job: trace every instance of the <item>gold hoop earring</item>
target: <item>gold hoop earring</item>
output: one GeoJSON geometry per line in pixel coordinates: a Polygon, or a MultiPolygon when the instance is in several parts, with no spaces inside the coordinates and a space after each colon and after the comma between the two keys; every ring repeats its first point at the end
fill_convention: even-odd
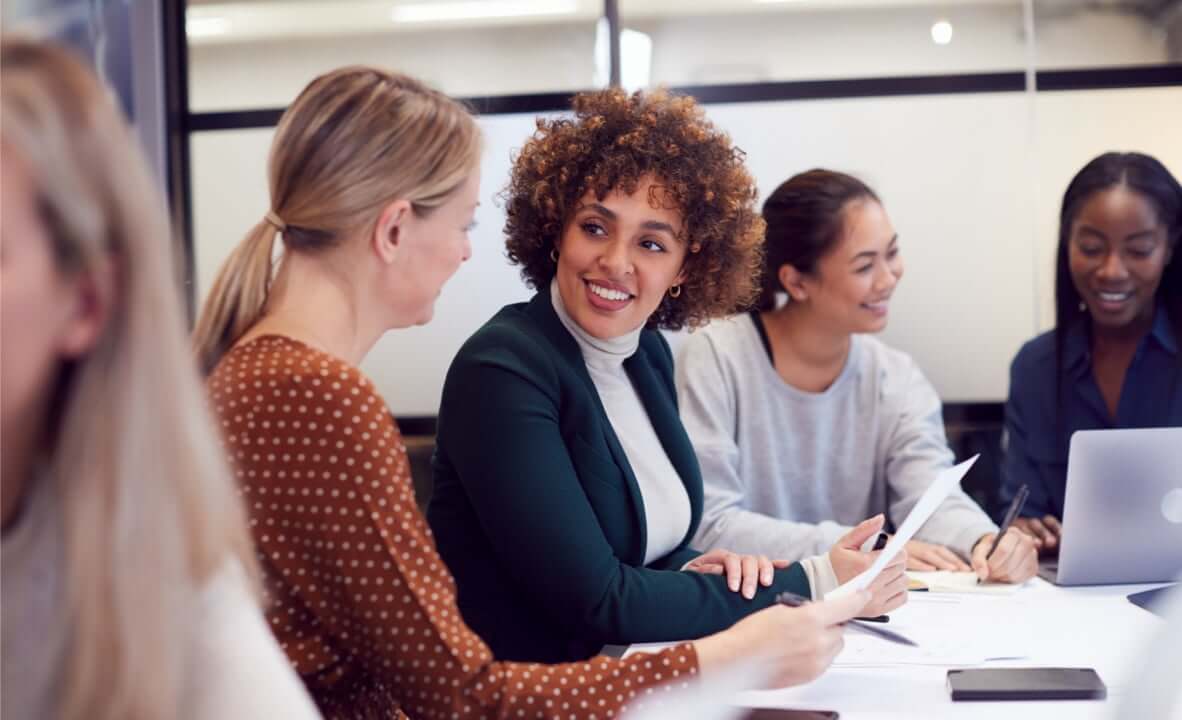
{"type": "Polygon", "coordinates": [[[549,256],[552,262],[556,264],[558,261],[558,252],[556,248],[552,248],[549,256]]]}
{"type": "Polygon", "coordinates": [[[675,299],[680,297],[682,290],[681,285],[674,285],[669,289],[669,293],[670,297],[675,299]]]}

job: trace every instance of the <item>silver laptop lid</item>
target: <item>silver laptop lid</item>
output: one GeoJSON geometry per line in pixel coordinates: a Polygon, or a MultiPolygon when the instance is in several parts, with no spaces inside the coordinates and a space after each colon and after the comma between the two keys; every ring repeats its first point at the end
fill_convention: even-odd
{"type": "Polygon", "coordinates": [[[1079,431],[1072,436],[1069,452],[1063,522],[1063,534],[1058,566],[1058,584],[1068,585],[1135,583],[1174,581],[1182,571],[1182,428],[1155,428],[1079,431]]]}

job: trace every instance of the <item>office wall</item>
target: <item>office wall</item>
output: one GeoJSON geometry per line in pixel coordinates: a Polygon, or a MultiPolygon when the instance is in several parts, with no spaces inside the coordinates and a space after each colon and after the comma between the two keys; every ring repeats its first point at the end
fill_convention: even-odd
{"type": "MultiPolygon", "coordinates": [[[[710,105],[707,112],[744,148],[764,196],[792,173],[818,165],[857,173],[878,189],[900,234],[906,267],[885,339],[915,355],[947,401],[999,401],[1006,395],[1008,362],[1023,341],[1052,323],[1051,280],[1058,198],[1072,174],[1089,158],[1107,149],[1137,149],[1155,154],[1182,177],[1182,137],[1175,128],[1182,113],[1182,89],[1170,88],[1055,93],[1011,93],[710,105]]],[[[495,195],[506,183],[511,154],[534,129],[532,115],[501,115],[481,118],[487,141],[473,257],[442,294],[433,324],[387,335],[364,364],[397,415],[434,414],[447,365],[463,340],[502,305],[530,295],[504,257],[500,231],[504,218],[495,195]]],[[[197,293],[203,297],[222,258],[267,209],[265,161],[272,130],[198,132],[191,139],[197,293]]],[[[220,107],[278,106],[313,74],[370,52],[367,61],[417,68],[400,54],[409,44],[386,48],[375,38],[373,48],[351,40],[330,44],[272,43],[265,47],[198,47],[190,57],[194,109],[215,102],[220,107]]],[[[564,56],[562,49],[577,42],[558,26],[546,26],[555,39],[555,62],[534,54],[532,64],[500,44],[495,67],[501,72],[532,74],[537,87],[584,85],[567,72],[590,54],[590,42],[564,56]]],[[[1165,52],[1142,27],[1130,26],[1127,44],[1115,30],[1107,59],[1146,61],[1165,52]]],[[[469,56],[456,55],[451,63],[436,63],[436,84],[461,94],[469,56]]],[[[857,30],[839,36],[846,52],[856,51],[857,30]]],[[[518,28],[520,42],[538,28],[518,28]]]]}

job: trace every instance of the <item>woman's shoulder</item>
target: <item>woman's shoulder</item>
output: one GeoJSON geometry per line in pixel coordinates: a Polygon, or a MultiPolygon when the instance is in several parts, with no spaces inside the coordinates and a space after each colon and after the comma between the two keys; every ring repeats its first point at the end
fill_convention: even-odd
{"type": "Polygon", "coordinates": [[[381,402],[374,384],[360,369],[335,356],[292,338],[278,335],[263,335],[238,345],[222,358],[207,381],[211,396],[217,410],[224,415],[224,405],[231,404],[237,406],[246,403],[259,412],[270,409],[288,411],[294,409],[304,412],[315,409],[381,402]]]}
{"type": "Polygon", "coordinates": [[[1025,342],[1016,354],[1012,364],[1012,372],[1016,378],[1023,377],[1037,370],[1055,368],[1055,330],[1049,330],[1025,342]]]}
{"type": "Polygon", "coordinates": [[[707,356],[720,359],[729,358],[743,358],[752,352],[761,358],[767,354],[759,338],[759,332],[750,313],[741,313],[715,319],[706,325],[689,332],[681,345],[678,358],[689,362],[698,357],[707,356]]]}

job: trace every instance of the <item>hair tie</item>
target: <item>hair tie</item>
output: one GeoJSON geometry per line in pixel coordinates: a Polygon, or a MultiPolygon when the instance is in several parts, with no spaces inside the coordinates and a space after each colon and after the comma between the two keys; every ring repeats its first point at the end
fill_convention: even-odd
{"type": "Polygon", "coordinates": [[[273,211],[268,211],[265,215],[265,221],[272,225],[278,232],[283,233],[288,228],[281,218],[273,211]]]}

